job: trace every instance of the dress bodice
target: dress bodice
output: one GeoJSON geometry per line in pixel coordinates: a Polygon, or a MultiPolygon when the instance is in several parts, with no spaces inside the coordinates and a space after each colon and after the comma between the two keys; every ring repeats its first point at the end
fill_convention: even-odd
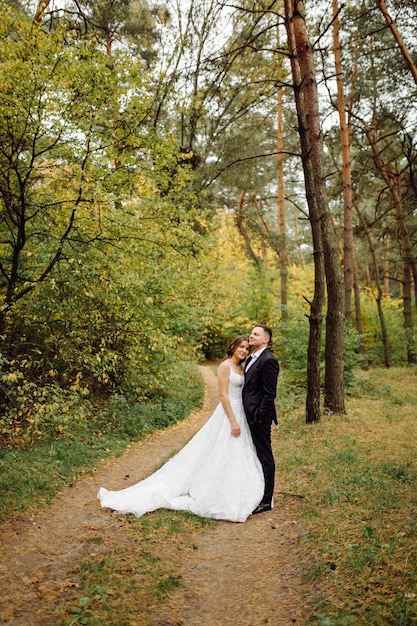
{"type": "Polygon", "coordinates": [[[241,400],[242,396],[242,389],[244,382],[244,376],[237,373],[230,366],[230,373],[228,387],[228,394],[230,400],[241,400]]]}

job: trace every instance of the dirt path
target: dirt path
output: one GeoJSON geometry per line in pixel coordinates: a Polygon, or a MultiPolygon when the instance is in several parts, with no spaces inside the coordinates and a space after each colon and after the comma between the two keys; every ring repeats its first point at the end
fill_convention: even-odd
{"type": "MultiPolygon", "coordinates": [[[[82,478],[71,488],[64,489],[50,507],[41,510],[27,519],[0,526],[0,624],[11,626],[54,624],[45,613],[72,583],[71,572],[91,547],[87,540],[98,533],[110,539],[116,528],[115,517],[107,510],[101,509],[96,494],[100,485],[118,489],[146,476],[172,452],[179,449],[209,417],[218,401],[216,379],[209,367],[200,367],[207,387],[203,406],[186,420],[130,446],[122,457],[101,463],[93,477],[82,478]]],[[[175,591],[150,619],[152,626],[221,626],[227,625],[254,626],[266,624],[274,626],[307,625],[308,609],[303,600],[302,569],[303,559],[301,538],[304,531],[295,519],[295,503],[282,499],[278,483],[275,495],[275,507],[273,511],[249,518],[245,524],[219,522],[213,531],[197,533],[196,549],[185,557],[181,566],[184,586],[175,591]]],[[[142,626],[133,621],[131,626],[142,626]]]]}

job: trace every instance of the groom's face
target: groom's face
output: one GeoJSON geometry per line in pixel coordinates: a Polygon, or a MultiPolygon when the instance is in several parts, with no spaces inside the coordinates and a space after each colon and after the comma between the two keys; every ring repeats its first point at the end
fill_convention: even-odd
{"type": "Polygon", "coordinates": [[[252,349],[255,353],[256,351],[262,349],[260,348],[266,347],[269,341],[269,336],[265,332],[263,328],[255,326],[252,331],[249,338],[249,344],[252,349]]]}

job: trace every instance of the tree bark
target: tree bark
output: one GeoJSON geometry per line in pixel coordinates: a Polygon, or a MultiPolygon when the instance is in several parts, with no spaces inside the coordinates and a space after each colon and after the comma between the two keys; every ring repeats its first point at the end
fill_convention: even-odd
{"type": "Polygon", "coordinates": [[[43,15],[48,7],[50,3],[50,0],[40,0],[38,4],[37,9],[35,15],[33,19],[32,25],[37,28],[40,26],[42,19],[43,15]]]}
{"type": "Polygon", "coordinates": [[[338,15],[339,11],[338,0],[332,0],[333,12],[333,30],[334,52],[335,67],[337,90],[337,103],[339,118],[341,143],[342,149],[342,178],[343,184],[344,218],[343,257],[345,300],[345,321],[350,324],[352,315],[351,307],[353,280],[353,250],[354,246],[353,239],[352,208],[352,179],[351,170],[350,139],[351,135],[347,119],[345,103],[343,72],[341,58],[341,51],[339,34],[340,26],[338,15]]]}
{"type": "Polygon", "coordinates": [[[413,324],[412,300],[411,287],[412,281],[410,264],[405,262],[403,269],[403,306],[404,324],[406,339],[407,361],[409,365],[415,365],[417,362],[417,355],[413,324]]]}
{"type": "Polygon", "coordinates": [[[324,396],[324,408],[333,413],[345,413],[344,394],[344,293],[343,276],[339,258],[337,242],[327,202],[323,160],[323,142],[319,119],[318,95],[314,64],[313,49],[308,36],[304,14],[304,8],[302,0],[292,0],[293,13],[292,18],[298,61],[302,80],[301,87],[305,109],[311,155],[311,160],[314,179],[314,192],[317,202],[322,239],[328,302],[326,317],[325,363],[324,396]]]}
{"type": "Polygon", "coordinates": [[[413,59],[405,44],[405,43],[395,23],[390,16],[384,0],[376,0],[376,4],[382,13],[385,19],[387,24],[393,35],[399,47],[408,68],[417,84],[417,67],[413,60],[413,59]]]}
{"type": "MultiPolygon", "coordinates": [[[[277,165],[278,199],[278,229],[280,240],[280,251],[279,255],[280,275],[281,322],[286,322],[288,316],[287,303],[288,305],[287,292],[288,264],[288,257],[286,241],[286,224],[285,205],[284,182],[284,165],[283,152],[284,148],[283,141],[283,87],[279,85],[278,90],[277,113],[277,150],[278,154],[277,165]]],[[[280,56],[281,61],[283,56],[280,56]]],[[[282,60],[280,63],[282,67],[282,60]]]]}
{"type": "MultiPolygon", "coordinates": [[[[384,361],[385,367],[389,368],[391,366],[389,345],[387,329],[382,305],[383,291],[379,274],[379,268],[376,257],[376,253],[368,227],[364,218],[360,211],[357,209],[356,211],[366,236],[368,243],[375,274],[375,283],[377,291],[376,299],[377,307],[381,330],[382,337],[384,361]]],[[[370,279],[368,284],[372,287],[370,279]]]]}
{"type": "Polygon", "coordinates": [[[416,345],[414,333],[411,298],[411,275],[413,276],[415,285],[417,285],[417,263],[412,251],[412,246],[404,219],[403,210],[403,200],[400,183],[400,178],[401,174],[394,171],[389,171],[382,162],[377,146],[376,132],[374,127],[366,133],[371,146],[375,167],[386,184],[392,196],[394,204],[399,249],[403,264],[404,272],[403,289],[403,315],[407,349],[407,356],[409,364],[414,364],[416,361],[416,345]]]}
{"type": "Polygon", "coordinates": [[[314,265],[314,296],[310,306],[310,312],[309,319],[310,327],[307,360],[307,380],[306,419],[307,423],[320,422],[320,354],[322,323],[322,314],[324,298],[324,261],[322,235],[320,224],[321,215],[316,195],[310,143],[302,84],[303,80],[297,54],[297,47],[293,23],[294,15],[294,5],[293,0],[284,0],[287,37],[291,63],[292,76],[298,123],[307,202],[309,209],[309,218],[312,230],[314,265]]]}

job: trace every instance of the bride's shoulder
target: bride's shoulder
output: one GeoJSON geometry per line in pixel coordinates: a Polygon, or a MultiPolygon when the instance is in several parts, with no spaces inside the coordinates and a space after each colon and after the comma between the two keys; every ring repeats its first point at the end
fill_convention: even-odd
{"type": "Polygon", "coordinates": [[[226,359],[220,363],[218,367],[218,371],[229,371],[233,368],[231,368],[231,364],[229,359],[226,359]]]}

